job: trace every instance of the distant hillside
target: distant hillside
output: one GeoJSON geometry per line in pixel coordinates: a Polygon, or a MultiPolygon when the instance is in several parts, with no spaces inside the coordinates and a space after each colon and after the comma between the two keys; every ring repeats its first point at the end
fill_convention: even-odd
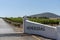
{"type": "Polygon", "coordinates": [[[54,18],[60,18],[60,16],[57,15],[53,13],[47,12],[43,13],[34,15],[29,16],[32,17],[43,17],[54,18]]]}

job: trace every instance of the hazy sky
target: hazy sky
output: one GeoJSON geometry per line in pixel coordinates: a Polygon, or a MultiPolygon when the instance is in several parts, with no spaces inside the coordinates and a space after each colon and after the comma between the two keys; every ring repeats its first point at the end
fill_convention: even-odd
{"type": "Polygon", "coordinates": [[[60,0],[0,0],[0,16],[4,16],[2,17],[6,16],[8,17],[12,16],[16,16],[14,17],[19,16],[30,15],[37,14],[45,12],[50,12],[54,13],[58,15],[60,15],[60,0]]]}

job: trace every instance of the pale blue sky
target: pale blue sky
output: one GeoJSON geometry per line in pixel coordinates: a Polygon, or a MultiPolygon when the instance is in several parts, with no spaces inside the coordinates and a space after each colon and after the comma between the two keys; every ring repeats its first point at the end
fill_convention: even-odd
{"type": "Polygon", "coordinates": [[[15,17],[18,16],[30,15],[37,14],[45,12],[50,12],[54,13],[58,15],[60,15],[60,0],[0,0],[0,16],[1,16],[5,17],[4,16],[10,17],[11,16],[15,17]]]}

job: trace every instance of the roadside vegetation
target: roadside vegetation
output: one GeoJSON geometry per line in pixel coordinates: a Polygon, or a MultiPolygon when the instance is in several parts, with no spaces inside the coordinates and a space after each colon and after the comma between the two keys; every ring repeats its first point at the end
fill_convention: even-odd
{"type": "MultiPolygon", "coordinates": [[[[29,20],[35,22],[42,23],[43,24],[54,25],[59,25],[60,19],[51,19],[44,17],[38,17],[40,18],[32,17],[34,18],[28,17],[29,20]]],[[[15,18],[11,17],[12,18],[4,18],[6,19],[16,23],[21,23],[19,24],[15,24],[13,25],[18,25],[23,24],[23,18],[19,17],[15,18]]]]}
{"type": "Polygon", "coordinates": [[[23,23],[23,19],[20,17],[15,18],[11,17],[12,18],[4,18],[13,22],[20,23],[22,24],[23,23]]]}
{"type": "Polygon", "coordinates": [[[6,20],[5,21],[16,26],[20,27],[23,23],[23,18],[21,17],[12,18],[14,17],[6,18],[8,17],[2,19],[6,20]]]}

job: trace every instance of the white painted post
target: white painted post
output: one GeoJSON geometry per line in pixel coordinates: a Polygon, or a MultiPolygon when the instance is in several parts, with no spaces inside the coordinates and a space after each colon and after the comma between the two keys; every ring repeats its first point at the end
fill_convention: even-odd
{"type": "Polygon", "coordinates": [[[60,26],[58,26],[57,29],[57,40],[60,40],[60,26]]]}
{"type": "Polygon", "coordinates": [[[23,32],[25,33],[25,26],[26,24],[25,23],[27,19],[27,16],[24,16],[23,19],[23,29],[24,31],[23,32]]]}

